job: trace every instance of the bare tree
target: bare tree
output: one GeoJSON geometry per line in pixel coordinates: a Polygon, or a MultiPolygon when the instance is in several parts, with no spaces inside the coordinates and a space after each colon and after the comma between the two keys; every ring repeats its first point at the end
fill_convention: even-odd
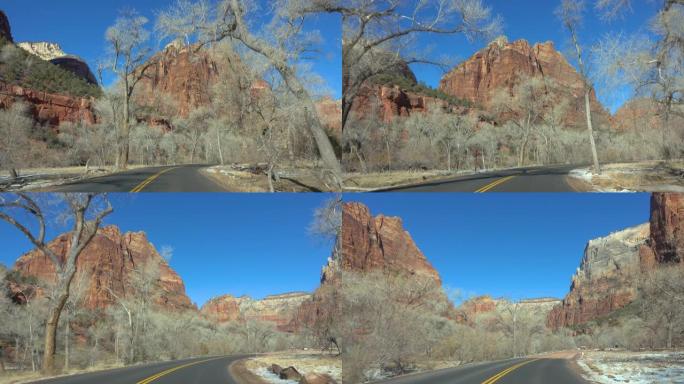
{"type": "Polygon", "coordinates": [[[601,172],[593,130],[592,114],[591,109],[591,96],[593,92],[593,86],[590,79],[587,67],[584,60],[582,47],[579,41],[578,30],[581,26],[585,6],[583,0],[562,0],[561,4],[556,13],[570,34],[578,62],[580,72],[584,85],[584,102],[586,122],[593,162],[594,170],[597,174],[601,172]]]}
{"type": "Polygon", "coordinates": [[[0,168],[8,169],[11,178],[16,178],[18,174],[17,169],[24,165],[28,153],[26,149],[30,147],[29,138],[30,132],[34,125],[33,121],[27,114],[28,110],[25,104],[15,102],[9,110],[0,110],[0,168]]]}
{"type": "Polygon", "coordinates": [[[21,193],[14,195],[5,195],[0,197],[0,218],[14,226],[25,235],[34,246],[48,258],[53,265],[57,274],[55,286],[55,296],[51,300],[46,321],[45,342],[45,355],[43,369],[46,373],[53,373],[55,369],[56,337],[59,320],[70,295],[70,288],[75,275],[78,257],[95,235],[103,219],[114,210],[104,196],[93,194],[68,194],[63,196],[67,212],[73,221],[73,227],[69,239],[69,248],[64,256],[58,255],[45,242],[47,220],[44,210],[35,198],[27,194],[21,193]],[[23,216],[33,219],[38,228],[37,233],[33,230],[34,226],[22,222],[23,216]]]}
{"type": "MultiPolygon", "coordinates": [[[[304,26],[309,14],[309,8],[300,6],[299,1],[289,0],[280,0],[273,2],[269,10],[272,18],[269,24],[259,20],[259,25],[271,29],[270,38],[261,37],[259,33],[250,29],[252,18],[264,18],[264,12],[258,13],[254,4],[240,0],[221,0],[213,8],[208,10],[211,16],[202,17],[196,23],[193,35],[197,37],[201,45],[230,39],[241,42],[244,47],[266,59],[274,70],[281,76],[286,86],[295,97],[305,114],[307,125],[315,141],[319,154],[335,184],[342,184],[341,167],[330,140],[325,131],[316,112],[315,106],[309,92],[299,78],[296,64],[305,53],[312,52],[312,35],[304,32],[304,26]]],[[[168,37],[176,36],[178,32],[173,29],[163,28],[163,36],[168,37]]],[[[177,6],[164,14],[171,16],[177,13],[177,6]]],[[[183,17],[183,23],[193,23],[193,21],[183,17]]]]}
{"type": "Polygon", "coordinates": [[[150,48],[146,46],[150,33],[145,29],[148,19],[133,10],[124,10],[113,25],[106,30],[106,40],[110,45],[110,49],[113,56],[110,65],[111,70],[118,76],[121,83],[123,117],[120,122],[117,138],[118,151],[116,161],[116,167],[123,170],[127,167],[129,159],[129,142],[131,118],[131,98],[138,83],[145,75],[146,69],[154,63],[150,62],[145,63],[150,53],[150,48]]]}
{"type": "Polygon", "coordinates": [[[395,67],[400,63],[438,63],[424,54],[409,54],[408,50],[415,45],[412,39],[421,34],[463,35],[469,38],[495,35],[500,28],[500,19],[491,17],[491,10],[483,5],[482,0],[417,0],[413,1],[391,0],[385,1],[363,0],[331,0],[327,1],[311,1],[313,10],[338,13],[342,16],[343,28],[343,45],[342,50],[343,78],[342,127],[345,128],[355,99],[366,82],[375,76],[395,67]]]}

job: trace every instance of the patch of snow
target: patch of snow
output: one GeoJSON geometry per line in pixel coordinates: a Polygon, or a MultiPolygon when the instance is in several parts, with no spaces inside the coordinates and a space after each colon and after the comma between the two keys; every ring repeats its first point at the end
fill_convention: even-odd
{"type": "Polygon", "coordinates": [[[259,367],[253,372],[263,379],[265,381],[269,383],[276,384],[299,384],[299,381],[281,379],[278,375],[275,374],[265,367],[259,367]]]}
{"type": "Polygon", "coordinates": [[[658,353],[636,354],[619,354],[613,355],[606,353],[590,353],[577,360],[583,370],[585,379],[602,384],[617,384],[621,383],[640,384],[665,384],[684,383],[684,353],[658,353]]]}
{"type": "Polygon", "coordinates": [[[614,193],[634,193],[634,191],[627,189],[622,189],[599,187],[593,183],[593,178],[597,176],[601,177],[592,172],[590,168],[581,168],[579,169],[575,169],[570,171],[569,176],[583,181],[591,185],[597,192],[614,193]]]}

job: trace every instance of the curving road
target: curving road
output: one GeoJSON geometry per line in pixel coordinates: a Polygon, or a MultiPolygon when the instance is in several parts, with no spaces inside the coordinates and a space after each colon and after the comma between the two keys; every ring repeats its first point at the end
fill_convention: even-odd
{"type": "Polygon", "coordinates": [[[142,168],[88,179],[73,183],[44,188],[43,190],[51,192],[225,192],[226,190],[200,172],[207,165],[184,165],[176,166],[142,168]]]}
{"type": "Polygon", "coordinates": [[[499,192],[580,192],[568,182],[568,173],[579,166],[561,165],[563,166],[551,166],[531,167],[480,173],[480,174],[455,177],[450,179],[441,180],[400,187],[384,189],[376,192],[499,192]]]}
{"type": "Polygon", "coordinates": [[[588,384],[570,367],[570,361],[566,359],[542,358],[538,359],[514,359],[473,365],[430,372],[381,381],[376,383],[391,384],[527,384],[588,384]]]}
{"type": "Polygon", "coordinates": [[[230,364],[247,356],[229,356],[227,357],[208,357],[167,362],[103,371],[33,382],[32,384],[90,384],[94,383],[109,384],[239,384],[231,375],[228,368],[230,364]]]}

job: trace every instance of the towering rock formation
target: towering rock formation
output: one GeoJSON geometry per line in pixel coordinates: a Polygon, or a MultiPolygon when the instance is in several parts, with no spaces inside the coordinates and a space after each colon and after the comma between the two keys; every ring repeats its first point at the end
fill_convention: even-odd
{"type": "Polygon", "coordinates": [[[342,228],[340,238],[340,253],[332,259],[324,271],[322,281],[332,280],[337,271],[368,272],[377,270],[392,273],[428,277],[434,280],[437,284],[441,285],[441,280],[438,273],[415,244],[411,236],[404,228],[401,218],[381,215],[373,217],[368,207],[360,203],[353,202],[344,204],[342,214],[342,228]]]}
{"type": "Polygon", "coordinates": [[[272,323],[280,330],[288,330],[288,326],[293,320],[299,307],[306,301],[312,298],[312,294],[301,292],[290,293],[268,296],[260,300],[255,300],[249,297],[245,296],[237,298],[230,295],[226,295],[211,299],[201,307],[201,313],[209,319],[221,323],[233,321],[243,321],[254,320],[272,323]]]}
{"type": "Polygon", "coordinates": [[[417,113],[424,113],[435,110],[449,110],[449,104],[445,101],[440,99],[404,89],[398,85],[386,85],[366,84],[362,88],[354,101],[352,108],[352,113],[358,118],[365,119],[373,117],[385,123],[391,122],[398,117],[407,117],[417,113]]]}
{"type": "Polygon", "coordinates": [[[684,260],[684,195],[669,193],[654,193],[651,197],[651,213],[649,223],[617,232],[606,237],[592,240],[588,244],[580,267],[573,277],[570,291],[561,304],[549,314],[548,325],[554,328],[581,324],[606,315],[629,304],[636,298],[639,274],[664,265],[681,264],[684,260]]]}
{"type": "Polygon", "coordinates": [[[456,320],[462,323],[471,324],[480,315],[486,315],[497,310],[505,310],[513,305],[517,306],[516,310],[520,318],[530,319],[534,319],[542,322],[546,321],[548,315],[555,306],[561,304],[561,300],[553,298],[541,298],[520,300],[514,303],[505,299],[495,299],[488,295],[473,298],[466,301],[456,308],[456,320]]]}
{"type": "Polygon", "coordinates": [[[5,40],[10,43],[13,43],[13,38],[11,33],[11,29],[9,21],[5,13],[1,10],[0,11],[0,38],[5,40]]]}
{"type": "Polygon", "coordinates": [[[59,44],[48,42],[21,42],[16,45],[29,53],[39,57],[40,58],[45,61],[50,61],[54,59],[67,56],[67,54],[62,49],[59,44]]]}
{"type": "Polygon", "coordinates": [[[640,249],[647,241],[649,234],[649,224],[643,224],[638,226],[630,228],[599,238],[589,241],[579,268],[573,277],[569,293],[564,299],[561,305],[554,308],[549,315],[548,325],[553,328],[581,324],[606,315],[625,306],[636,298],[636,284],[640,270],[640,249]]]}
{"type": "Polygon", "coordinates": [[[642,262],[645,266],[650,267],[661,264],[684,263],[684,194],[668,193],[654,193],[651,197],[650,230],[650,237],[648,243],[648,247],[643,247],[642,252],[642,262]]]}
{"type": "MultiPolygon", "coordinates": [[[[117,226],[109,226],[100,229],[83,251],[78,260],[77,267],[78,274],[72,287],[81,286],[84,290],[84,303],[87,308],[104,308],[117,302],[110,291],[120,298],[125,298],[135,293],[136,280],[143,278],[152,278],[157,279],[152,296],[156,304],[164,309],[176,311],[196,309],[185,292],[185,285],[180,277],[159,254],[143,232],[132,232],[122,233],[117,226]]],[[[13,266],[22,276],[34,278],[43,283],[55,281],[56,276],[54,266],[47,256],[40,251],[34,250],[20,257],[13,266]]],[[[48,244],[49,248],[55,252],[59,257],[64,258],[70,248],[70,238],[68,233],[59,236],[48,244]]]]}
{"type": "Polygon", "coordinates": [[[85,61],[76,56],[65,53],[58,44],[49,42],[21,42],[16,45],[27,52],[70,72],[79,77],[85,80],[90,84],[97,84],[96,78],[85,61]]]}
{"type": "MultiPolygon", "coordinates": [[[[439,89],[449,95],[475,103],[485,110],[491,105],[492,99],[497,92],[507,89],[511,90],[524,77],[539,77],[553,81],[558,85],[553,91],[557,96],[559,101],[568,100],[570,109],[567,123],[571,125],[582,125],[584,120],[584,95],[582,78],[551,42],[539,43],[532,46],[526,40],[519,40],[511,43],[504,37],[500,37],[468,59],[454,68],[441,79],[439,89]]],[[[608,124],[610,116],[592,93],[591,100],[594,121],[598,124],[608,124]]]]}

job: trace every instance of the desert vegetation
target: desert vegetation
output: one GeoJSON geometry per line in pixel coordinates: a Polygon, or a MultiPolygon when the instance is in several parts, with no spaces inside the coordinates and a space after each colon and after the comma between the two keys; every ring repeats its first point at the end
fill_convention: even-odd
{"type": "MultiPolygon", "coordinates": [[[[73,75],[47,62],[27,67],[28,54],[12,44],[4,45],[3,56],[12,59],[2,66],[2,80],[45,91],[92,98],[95,121],[61,120],[59,126],[35,125],[21,131],[44,131],[51,140],[41,142],[43,156],[32,156],[29,145],[12,145],[24,137],[19,136],[6,151],[13,154],[2,159],[1,167],[13,170],[31,167],[82,165],[123,169],[129,164],[156,165],[194,163],[259,165],[270,180],[278,181],[278,168],[305,168],[328,185],[340,183],[339,146],[340,140],[334,128],[323,124],[315,103],[327,95],[325,85],[317,74],[311,72],[307,64],[322,41],[318,33],[303,28],[322,11],[315,8],[315,2],[285,1],[259,6],[252,2],[227,0],[218,2],[178,0],[166,9],[159,10],[157,20],[151,21],[132,10],[123,11],[106,33],[106,54],[98,64],[97,72],[102,80],[104,75],[111,74],[117,81],[106,89],[79,83],[73,75]],[[179,96],[150,88],[156,65],[174,55],[165,51],[155,52],[151,47],[166,45],[187,53],[190,61],[209,61],[209,72],[187,80],[201,88],[183,91],[201,93],[197,95],[181,95],[183,99],[193,100],[190,105],[179,105],[179,96]],[[54,69],[54,81],[44,78],[42,67],[54,69]]],[[[0,121],[8,123],[18,117],[33,118],[35,110],[18,108],[1,112],[0,121]]]]}
{"type": "MultiPolygon", "coordinates": [[[[200,356],[283,351],[320,349],[322,356],[335,356],[339,353],[330,334],[334,324],[335,290],[331,287],[321,288],[312,304],[323,314],[304,318],[286,331],[273,322],[254,317],[240,317],[224,322],[201,312],[189,300],[185,303],[168,291],[168,266],[165,261],[171,253],[162,248],[157,258],[141,258],[126,269],[126,278],[118,277],[113,264],[95,273],[78,262],[102,225],[101,221],[115,209],[104,194],[2,194],[0,198],[0,219],[17,229],[16,236],[25,236],[47,260],[48,270],[41,278],[24,273],[20,268],[10,269],[0,265],[0,319],[0,369],[13,377],[37,378],[46,375],[75,372],[200,356]],[[62,255],[46,237],[51,228],[65,223],[72,228],[63,238],[72,244],[62,255]]],[[[325,224],[336,220],[327,215],[337,206],[334,200],[316,213],[315,222],[320,234],[335,230],[325,224]]],[[[114,263],[98,253],[95,260],[114,263]]]]}
{"type": "Polygon", "coordinates": [[[342,351],[345,380],[361,382],[418,371],[459,365],[474,362],[528,356],[542,353],[580,348],[602,350],[616,349],[637,351],[648,350],[670,350],[682,347],[684,342],[680,307],[684,293],[682,286],[683,268],[666,266],[637,277],[639,281],[638,298],[627,307],[605,318],[569,328],[552,329],[547,326],[548,309],[534,309],[522,302],[501,300],[493,310],[480,313],[463,312],[464,306],[456,307],[434,280],[415,276],[398,276],[380,272],[366,273],[345,273],[339,301],[342,313],[337,330],[344,341],[342,351]]]}
{"type": "MultiPolygon", "coordinates": [[[[557,164],[592,164],[595,173],[600,171],[600,164],[660,160],[669,161],[681,158],[684,152],[684,118],[682,114],[682,58],[681,33],[676,26],[684,7],[679,1],[662,1],[662,7],[643,33],[628,36],[609,33],[593,45],[585,45],[581,37],[588,32],[583,27],[585,17],[592,8],[607,20],[631,11],[629,1],[559,2],[557,16],[569,39],[573,54],[567,57],[575,66],[582,97],[570,102],[562,95],[567,91],[550,76],[536,77],[520,74],[511,89],[499,89],[487,104],[465,103],[439,89],[431,89],[405,73],[413,63],[431,63],[445,68],[445,62],[436,62],[418,49],[412,35],[437,33],[469,36],[491,41],[500,29],[500,21],[482,1],[458,1],[427,21],[404,17],[395,24],[381,22],[384,18],[400,17],[392,10],[382,12],[367,4],[350,13],[345,29],[345,82],[343,155],[345,167],[349,172],[428,171],[468,172],[501,168],[557,164]],[[401,97],[415,98],[421,107],[413,112],[405,101],[369,97],[369,84],[382,84],[395,87],[404,92],[401,97]],[[595,93],[606,97],[623,92],[626,86],[632,91],[631,98],[615,116],[611,116],[594,101],[595,93]],[[468,25],[452,30],[439,23],[461,15],[468,25]],[[367,12],[368,21],[359,21],[351,17],[367,12]],[[410,110],[387,112],[392,108],[406,108],[410,110]],[[440,101],[427,103],[425,96],[440,101]],[[403,68],[404,74],[397,74],[397,66],[403,68]],[[383,103],[405,103],[389,107],[383,103]]],[[[429,11],[414,14],[424,18],[429,11]]]]}

